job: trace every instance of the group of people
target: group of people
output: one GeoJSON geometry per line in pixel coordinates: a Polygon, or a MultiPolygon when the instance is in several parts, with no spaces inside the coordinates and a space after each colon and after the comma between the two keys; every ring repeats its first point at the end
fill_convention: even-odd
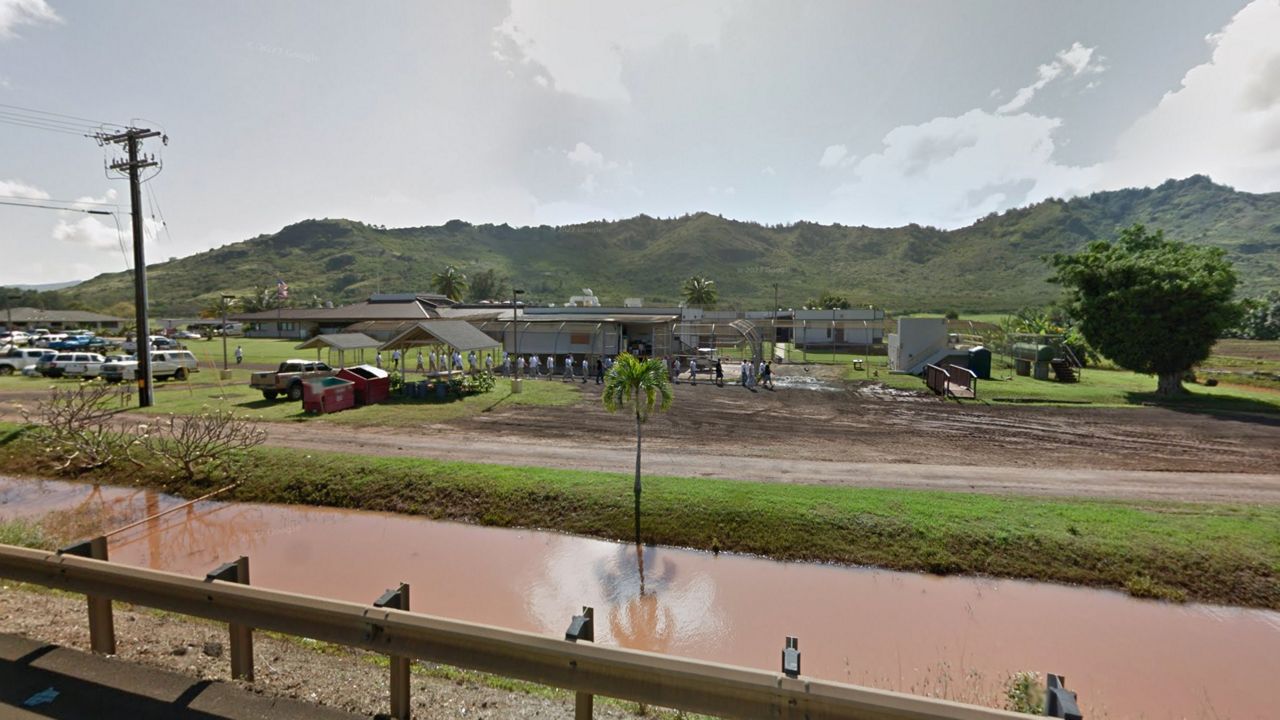
{"type": "MultiPolygon", "coordinates": [[[[474,374],[482,368],[487,371],[492,372],[494,368],[494,360],[492,354],[485,354],[482,358],[473,349],[464,357],[461,352],[455,349],[450,353],[442,349],[439,353],[433,348],[424,353],[420,347],[416,353],[416,371],[424,373],[446,373],[452,371],[474,374]]],[[[391,368],[393,372],[407,370],[407,359],[399,349],[393,349],[391,356],[391,368]]],[[[383,353],[379,349],[375,357],[375,367],[383,368],[383,353]]]]}
{"type": "MultiPolygon", "coordinates": [[[[723,386],[725,376],[723,363],[719,358],[701,365],[696,357],[689,357],[685,363],[678,357],[665,356],[660,359],[672,383],[679,384],[681,375],[687,372],[691,383],[696,386],[699,373],[704,371],[717,386],[723,386]]],[[[761,359],[758,365],[745,358],[739,366],[739,383],[744,387],[753,388],[758,384],[769,389],[773,388],[771,363],[761,359]]]]}
{"type": "Polygon", "coordinates": [[[500,369],[503,376],[510,376],[517,372],[522,376],[533,378],[554,378],[557,374],[557,367],[564,382],[571,382],[579,378],[584,385],[593,376],[596,384],[603,384],[605,375],[612,367],[614,362],[612,357],[597,357],[593,365],[589,358],[585,356],[579,361],[570,353],[558,365],[556,355],[547,354],[544,359],[535,354],[517,356],[513,359],[511,355],[503,351],[500,369]]]}

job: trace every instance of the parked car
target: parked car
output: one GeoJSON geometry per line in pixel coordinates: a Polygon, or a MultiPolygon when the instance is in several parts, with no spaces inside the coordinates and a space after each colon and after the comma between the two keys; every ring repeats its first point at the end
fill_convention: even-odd
{"type": "MultiPolygon", "coordinates": [[[[176,341],[161,335],[152,335],[148,337],[152,350],[160,350],[177,349],[181,347],[176,341]]],[[[127,340],[122,343],[121,348],[124,352],[132,354],[138,352],[135,340],[127,340]]]]}
{"type": "MultiPolygon", "coordinates": [[[[192,373],[199,371],[198,362],[190,351],[182,350],[154,351],[150,355],[152,377],[156,380],[173,379],[184,380],[192,373]]],[[[131,381],[136,380],[138,361],[134,358],[104,363],[100,372],[102,378],[108,382],[131,381]]]]}
{"type": "Polygon", "coordinates": [[[21,346],[30,344],[31,337],[27,332],[15,330],[10,332],[6,332],[0,335],[0,346],[5,345],[21,346]]]}
{"type": "Polygon", "coordinates": [[[76,335],[68,336],[62,340],[47,343],[46,347],[56,350],[65,351],[100,349],[106,348],[109,344],[105,339],[90,335],[76,335]]]}
{"type": "Polygon", "coordinates": [[[83,352],[74,353],[59,353],[49,362],[44,374],[48,377],[60,377],[64,376],[90,378],[98,377],[102,365],[106,362],[106,358],[100,354],[83,352]]]}
{"type": "Polygon", "coordinates": [[[189,339],[196,340],[204,338],[201,334],[186,330],[180,330],[173,334],[173,339],[189,339]]]}
{"type": "Polygon", "coordinates": [[[37,348],[23,349],[15,347],[0,357],[0,375],[11,375],[17,372],[21,372],[27,367],[35,367],[41,358],[47,356],[51,357],[57,355],[55,351],[37,348]]]}
{"type": "Polygon", "coordinates": [[[283,394],[291,401],[300,401],[303,396],[303,382],[312,378],[332,376],[336,371],[323,362],[291,359],[281,363],[276,371],[255,372],[251,375],[250,386],[261,391],[265,399],[272,400],[283,394]]]}

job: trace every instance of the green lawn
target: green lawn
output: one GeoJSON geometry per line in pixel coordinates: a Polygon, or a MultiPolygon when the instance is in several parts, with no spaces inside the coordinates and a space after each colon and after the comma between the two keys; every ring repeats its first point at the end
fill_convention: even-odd
{"type": "Polygon", "coordinates": [[[430,424],[469,416],[512,405],[567,405],[578,401],[581,392],[576,385],[557,382],[524,382],[522,394],[511,394],[509,380],[498,378],[492,392],[446,401],[402,399],[395,395],[390,402],[323,415],[310,415],[303,412],[300,403],[280,399],[269,401],[264,399],[261,392],[247,387],[247,372],[245,381],[223,385],[168,383],[157,386],[155,406],[140,412],[191,414],[207,409],[230,409],[239,415],[266,421],[308,421],[360,426],[396,426],[430,424]]]}
{"type": "MultiPolygon", "coordinates": [[[[757,554],[783,560],[834,562],[918,571],[1016,577],[1120,588],[1139,595],[1280,608],[1280,506],[1120,502],[761,483],[713,479],[651,476],[644,479],[642,531],[646,543],[757,554]]],[[[624,541],[632,537],[632,480],[626,472],[608,473],[362,456],[349,453],[257,448],[237,465],[234,500],[306,504],[398,512],[498,526],[533,527],[624,541]]],[[[87,473],[80,480],[147,484],[194,497],[224,479],[183,483],[145,456],[141,467],[87,473]]],[[[12,423],[0,428],[0,461],[12,472],[38,473],[41,453],[12,423]]],[[[12,535],[30,535],[30,528],[12,528],[12,535]]]]}

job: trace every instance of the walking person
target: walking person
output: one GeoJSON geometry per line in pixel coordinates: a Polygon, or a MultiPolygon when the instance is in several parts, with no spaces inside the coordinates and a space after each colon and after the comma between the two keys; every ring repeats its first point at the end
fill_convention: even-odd
{"type": "Polygon", "coordinates": [[[585,384],[588,382],[589,370],[589,360],[585,355],[581,362],[581,369],[582,383],[585,384]]]}
{"type": "Polygon", "coordinates": [[[555,356],[552,354],[548,354],[546,357],[546,373],[548,377],[554,376],[555,371],[555,356]]]}
{"type": "Polygon", "coordinates": [[[381,350],[377,350],[375,358],[375,366],[380,369],[382,368],[382,355],[381,350]]]}
{"type": "Polygon", "coordinates": [[[234,352],[235,360],[237,365],[242,364],[243,358],[243,350],[241,345],[237,345],[234,352]]]}
{"type": "Polygon", "coordinates": [[[477,356],[474,350],[469,351],[467,358],[469,370],[473,375],[478,368],[477,360],[477,356]]]}
{"type": "Polygon", "coordinates": [[[416,371],[418,372],[425,373],[424,356],[423,352],[419,349],[416,355],[416,371]]]}
{"type": "Polygon", "coordinates": [[[531,356],[529,363],[530,373],[530,377],[535,378],[539,375],[539,365],[540,361],[536,354],[531,356]]]}
{"type": "Polygon", "coordinates": [[[508,378],[511,374],[511,363],[509,354],[504,351],[502,363],[502,375],[508,378]]]}
{"type": "Polygon", "coordinates": [[[774,387],[772,377],[771,362],[764,362],[761,374],[762,385],[773,391],[774,387]]]}
{"type": "Polygon", "coordinates": [[[526,367],[526,361],[523,355],[517,358],[517,372],[522,374],[525,373],[526,367]]]}
{"type": "Polygon", "coordinates": [[[393,350],[392,356],[393,368],[393,372],[398,372],[400,368],[400,362],[402,357],[401,352],[398,348],[393,350]]]}
{"type": "Polygon", "coordinates": [[[572,354],[569,354],[566,358],[564,365],[563,381],[570,382],[573,380],[574,371],[573,367],[574,361],[572,354]]]}
{"type": "Polygon", "coordinates": [[[698,368],[695,357],[691,357],[689,362],[690,384],[692,385],[696,385],[696,380],[698,368]]]}
{"type": "Polygon", "coordinates": [[[595,369],[595,383],[598,385],[603,384],[605,369],[605,364],[604,360],[597,358],[595,369]]]}
{"type": "Polygon", "coordinates": [[[720,359],[717,358],[714,365],[715,383],[718,387],[723,387],[724,383],[724,373],[722,364],[720,359]]]}

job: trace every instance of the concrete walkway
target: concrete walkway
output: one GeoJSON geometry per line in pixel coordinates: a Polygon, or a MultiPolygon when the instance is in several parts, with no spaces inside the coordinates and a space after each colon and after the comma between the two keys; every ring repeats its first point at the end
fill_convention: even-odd
{"type": "Polygon", "coordinates": [[[0,718],[94,718],[104,720],[142,720],[176,718],[195,720],[349,720],[355,716],[302,702],[264,697],[230,684],[191,677],[0,633],[0,718]],[[41,693],[50,700],[27,706],[27,702],[41,699],[41,693]]]}

